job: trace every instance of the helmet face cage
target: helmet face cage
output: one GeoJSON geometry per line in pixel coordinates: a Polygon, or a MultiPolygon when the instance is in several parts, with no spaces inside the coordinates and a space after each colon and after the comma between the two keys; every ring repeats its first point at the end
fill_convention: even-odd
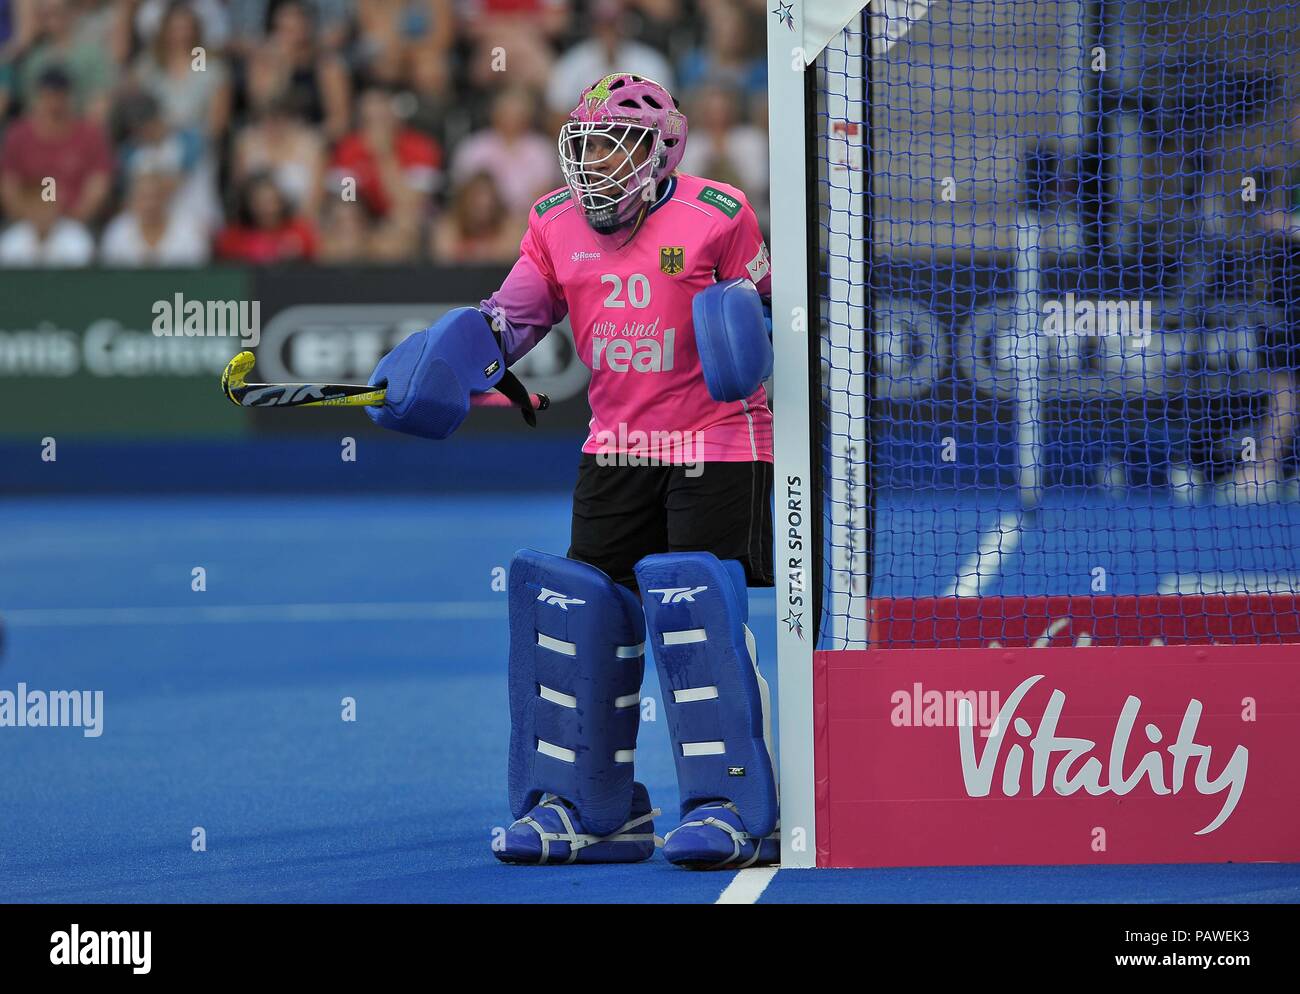
{"type": "Polygon", "coordinates": [[[613,230],[631,218],[640,204],[643,190],[652,183],[659,153],[659,129],[639,124],[623,122],[591,122],[569,121],[561,129],[558,145],[561,168],[567,184],[590,223],[598,230],[613,230]],[[636,159],[642,153],[644,157],[638,166],[636,159]]]}

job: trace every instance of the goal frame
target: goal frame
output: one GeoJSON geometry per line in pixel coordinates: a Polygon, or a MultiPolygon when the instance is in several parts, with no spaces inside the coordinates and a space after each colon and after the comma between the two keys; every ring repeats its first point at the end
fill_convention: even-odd
{"type": "Polygon", "coordinates": [[[844,52],[827,52],[825,45],[855,19],[874,28],[876,15],[863,0],[805,0],[778,4],[770,13],[767,35],[773,280],[775,559],[783,867],[815,867],[817,830],[813,653],[827,636],[839,648],[865,648],[867,590],[852,587],[870,579],[872,521],[870,481],[859,479],[860,491],[843,485],[872,464],[866,414],[871,402],[870,337],[853,321],[870,328],[869,211],[849,211],[849,200],[871,204],[869,105],[872,60],[863,56],[863,32],[853,35],[844,52]],[[819,77],[824,70],[842,72],[858,83],[855,92],[828,100],[819,95],[819,77]],[[825,437],[820,409],[822,392],[829,385],[842,402],[831,413],[831,446],[825,437]],[[835,170],[826,230],[822,230],[818,182],[835,170]],[[826,538],[851,559],[843,569],[825,559],[826,538]],[[827,281],[842,282],[846,289],[842,304],[825,303],[827,281]],[[818,118],[846,122],[840,135],[822,134],[818,118]],[[828,502],[847,511],[828,524],[823,515],[828,502]],[[823,240],[829,245],[827,272],[820,271],[823,240]],[[849,347],[856,332],[860,347],[849,347]]]}

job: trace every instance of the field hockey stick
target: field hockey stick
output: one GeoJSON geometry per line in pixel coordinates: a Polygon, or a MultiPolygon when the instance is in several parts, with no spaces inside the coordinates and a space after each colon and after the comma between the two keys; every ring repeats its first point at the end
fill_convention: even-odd
{"type": "MultiPolygon", "coordinates": [[[[255,354],[245,351],[235,356],[224,369],[221,379],[223,392],[231,402],[241,407],[383,406],[386,390],[362,384],[296,383],[247,383],[246,378],[255,363],[255,354]]],[[[471,404],[476,407],[513,407],[518,406],[504,395],[496,392],[472,395],[471,404]]],[[[535,410],[546,410],[551,400],[545,393],[528,394],[535,410]]]]}

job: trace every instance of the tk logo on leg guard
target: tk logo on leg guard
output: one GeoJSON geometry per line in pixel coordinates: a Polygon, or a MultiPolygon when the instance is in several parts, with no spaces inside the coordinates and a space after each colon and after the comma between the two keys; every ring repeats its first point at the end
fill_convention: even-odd
{"type": "Polygon", "coordinates": [[[662,595],[661,603],[666,605],[684,602],[694,603],[694,595],[706,591],[708,586],[700,586],[696,587],[650,589],[650,593],[662,595]]]}
{"type": "Polygon", "coordinates": [[[679,246],[675,247],[660,247],[660,268],[663,273],[670,276],[679,275],[684,269],[684,247],[679,246]]]}
{"type": "Polygon", "coordinates": [[[570,597],[543,587],[538,595],[537,600],[544,603],[555,606],[567,611],[569,605],[582,605],[586,603],[585,600],[570,597]]]}

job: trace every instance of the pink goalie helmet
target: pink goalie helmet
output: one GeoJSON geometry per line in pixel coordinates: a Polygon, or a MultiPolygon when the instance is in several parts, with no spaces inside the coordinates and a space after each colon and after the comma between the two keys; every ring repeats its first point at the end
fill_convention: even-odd
{"type": "Polygon", "coordinates": [[[561,130],[558,144],[560,161],[565,180],[591,227],[599,233],[610,233],[628,224],[645,204],[652,202],[659,182],[673,172],[682,159],[687,135],[687,119],[664,86],[646,77],[630,73],[612,73],[586,89],[561,130]]]}

